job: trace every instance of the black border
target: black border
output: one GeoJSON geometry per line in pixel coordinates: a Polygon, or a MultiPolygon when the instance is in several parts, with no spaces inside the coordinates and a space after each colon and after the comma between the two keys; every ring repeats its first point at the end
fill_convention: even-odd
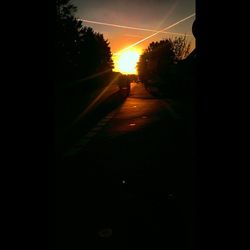
{"type": "MultiPolygon", "coordinates": [[[[9,46],[8,51],[15,52],[6,56],[12,59],[6,86],[8,95],[5,108],[12,119],[8,122],[9,138],[13,136],[17,142],[16,146],[5,146],[11,148],[7,161],[14,159],[13,167],[10,171],[12,182],[16,183],[8,196],[12,198],[18,196],[18,208],[21,212],[12,211],[10,216],[16,224],[18,219],[29,232],[28,240],[33,246],[42,245],[50,246],[53,250],[53,210],[54,170],[53,130],[54,116],[53,112],[54,102],[54,74],[53,70],[54,58],[54,1],[36,3],[32,2],[15,4],[16,12],[11,24],[7,29],[11,32],[5,38],[9,46]],[[12,178],[14,172],[16,177],[14,182],[12,178]]],[[[236,130],[237,125],[232,121],[236,119],[232,114],[231,110],[238,100],[235,91],[235,83],[232,88],[232,76],[238,74],[234,66],[242,59],[233,53],[227,54],[232,51],[232,43],[235,37],[230,37],[230,28],[234,26],[231,21],[231,14],[236,12],[237,4],[223,3],[220,7],[218,2],[196,0],[196,18],[199,24],[197,42],[197,77],[196,100],[197,167],[196,176],[196,224],[195,249],[215,249],[216,244],[213,240],[224,239],[222,234],[226,234],[225,226],[227,211],[233,208],[225,203],[232,190],[225,188],[232,161],[231,154],[237,155],[231,130],[236,130]],[[230,140],[227,139],[230,132],[230,140]],[[224,40],[229,39],[230,43],[224,40]],[[232,145],[236,151],[232,150],[232,145]],[[232,106],[232,97],[234,98],[232,106]]],[[[238,185],[233,177],[233,188],[238,185]]],[[[18,230],[21,235],[23,230],[18,230]]],[[[234,161],[236,167],[238,161],[234,161]]],[[[239,13],[244,13],[243,9],[239,13]]]]}

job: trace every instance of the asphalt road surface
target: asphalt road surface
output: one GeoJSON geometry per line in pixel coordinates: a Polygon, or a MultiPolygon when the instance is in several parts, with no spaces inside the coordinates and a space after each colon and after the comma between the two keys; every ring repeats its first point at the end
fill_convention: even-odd
{"type": "Polygon", "coordinates": [[[87,132],[80,135],[75,144],[71,146],[56,170],[55,193],[55,217],[56,249],[143,249],[147,246],[151,249],[194,249],[194,229],[193,178],[194,158],[193,135],[182,116],[172,109],[168,101],[155,98],[148,93],[140,83],[132,83],[130,96],[119,106],[104,117],[87,132]]]}

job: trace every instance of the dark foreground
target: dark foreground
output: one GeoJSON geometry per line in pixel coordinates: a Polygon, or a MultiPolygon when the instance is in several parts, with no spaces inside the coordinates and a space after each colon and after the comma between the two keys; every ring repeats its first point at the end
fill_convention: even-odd
{"type": "Polygon", "coordinates": [[[192,126],[182,115],[175,112],[167,101],[155,98],[146,92],[141,84],[133,84],[130,97],[125,100],[122,104],[107,115],[86,133],[79,133],[79,137],[57,164],[55,174],[56,178],[55,187],[55,217],[56,249],[142,249],[149,247],[149,249],[195,249],[194,242],[195,238],[194,227],[194,152],[192,126]]]}

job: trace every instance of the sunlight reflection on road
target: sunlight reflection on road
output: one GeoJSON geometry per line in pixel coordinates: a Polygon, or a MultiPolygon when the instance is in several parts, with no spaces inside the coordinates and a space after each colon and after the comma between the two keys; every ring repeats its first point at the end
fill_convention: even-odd
{"type": "Polygon", "coordinates": [[[120,107],[118,112],[116,114],[111,123],[107,125],[105,129],[105,133],[111,135],[117,135],[126,133],[141,129],[141,128],[146,126],[159,119],[158,118],[157,113],[161,104],[159,100],[154,98],[147,92],[142,84],[133,82],[131,85],[131,89],[130,96],[126,100],[120,107]]]}

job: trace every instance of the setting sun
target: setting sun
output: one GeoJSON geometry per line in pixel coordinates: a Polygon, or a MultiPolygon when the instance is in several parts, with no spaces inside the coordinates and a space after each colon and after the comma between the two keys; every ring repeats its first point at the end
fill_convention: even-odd
{"type": "Polygon", "coordinates": [[[115,69],[115,70],[120,72],[124,74],[137,74],[137,71],[136,66],[140,56],[141,52],[139,49],[132,48],[130,49],[125,51],[119,54],[114,57],[115,69]]]}

